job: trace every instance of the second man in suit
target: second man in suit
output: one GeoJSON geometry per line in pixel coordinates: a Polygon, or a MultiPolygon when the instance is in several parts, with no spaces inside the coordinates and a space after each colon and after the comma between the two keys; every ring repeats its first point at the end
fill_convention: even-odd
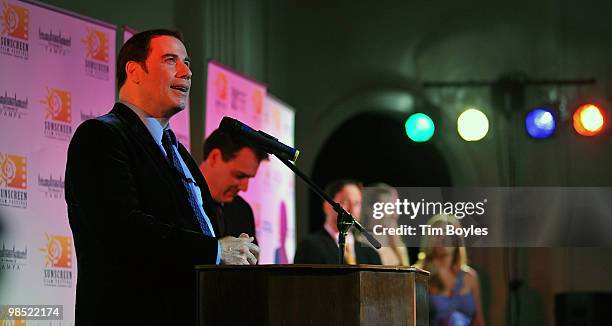
{"type": "MultiPolygon", "coordinates": [[[[325,214],[325,223],[322,229],[308,236],[298,245],[295,256],[294,263],[299,264],[338,264],[339,259],[338,244],[339,232],[337,226],[337,214],[329,204],[325,202],[323,205],[323,210],[325,214]]],[[[361,184],[353,180],[339,180],[331,183],[326,187],[325,191],[350,214],[357,219],[360,218],[362,201],[361,184]]],[[[350,231],[346,238],[345,262],[348,264],[382,264],[377,251],[367,244],[359,241],[350,231]]]]}
{"type": "MultiPolygon", "coordinates": [[[[221,129],[216,129],[206,139],[203,148],[203,161],[200,165],[200,169],[205,178],[210,190],[213,199],[221,207],[222,217],[218,222],[219,228],[222,236],[232,236],[236,237],[244,233],[255,237],[255,223],[253,211],[250,206],[238,193],[242,191],[247,191],[250,179],[256,176],[261,161],[268,160],[268,154],[244,138],[221,129]]],[[[255,238],[254,243],[258,244],[255,238]]]]}

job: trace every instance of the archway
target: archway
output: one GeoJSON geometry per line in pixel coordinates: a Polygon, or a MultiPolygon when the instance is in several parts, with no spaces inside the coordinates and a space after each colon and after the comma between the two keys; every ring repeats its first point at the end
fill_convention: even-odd
{"type": "MultiPolygon", "coordinates": [[[[415,143],[409,140],[404,131],[404,121],[401,116],[376,112],[365,112],[354,116],[343,123],[335,130],[321,148],[315,161],[312,176],[314,181],[322,186],[335,179],[342,178],[352,178],[360,180],[366,185],[376,182],[384,182],[397,187],[420,186],[450,186],[452,182],[450,173],[442,154],[432,143],[415,143]]],[[[310,232],[320,228],[324,221],[321,206],[321,200],[312,192],[309,197],[310,232]]]]}

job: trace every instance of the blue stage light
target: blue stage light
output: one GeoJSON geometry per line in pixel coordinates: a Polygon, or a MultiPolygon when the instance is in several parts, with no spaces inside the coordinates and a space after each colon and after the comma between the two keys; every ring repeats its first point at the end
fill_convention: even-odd
{"type": "Polygon", "coordinates": [[[542,139],[550,137],[554,133],[556,125],[554,117],[550,110],[543,108],[538,108],[529,112],[526,117],[525,122],[526,129],[528,134],[533,138],[542,139]]]}

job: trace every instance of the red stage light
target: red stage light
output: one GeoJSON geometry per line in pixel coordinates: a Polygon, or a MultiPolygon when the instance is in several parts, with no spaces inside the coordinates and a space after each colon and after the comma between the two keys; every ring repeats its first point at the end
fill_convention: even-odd
{"type": "Polygon", "coordinates": [[[605,113],[602,109],[597,106],[593,104],[586,104],[581,106],[574,112],[573,117],[573,125],[576,132],[583,136],[593,136],[599,134],[603,129],[607,121],[605,113]]]}

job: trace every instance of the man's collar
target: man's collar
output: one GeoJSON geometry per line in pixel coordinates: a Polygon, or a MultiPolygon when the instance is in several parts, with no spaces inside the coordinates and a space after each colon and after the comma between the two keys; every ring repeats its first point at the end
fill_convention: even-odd
{"type": "Polygon", "coordinates": [[[164,128],[159,120],[133,104],[123,100],[118,101],[123,104],[132,110],[142,121],[157,144],[161,146],[162,142],[163,131],[170,128],[169,122],[165,128],[164,128]]]}
{"type": "MultiPolygon", "coordinates": [[[[325,222],[324,227],[324,228],[332,238],[335,241],[336,245],[339,245],[339,231],[335,231],[326,223],[325,222]]],[[[352,234],[353,233],[349,231],[347,234],[346,238],[346,242],[350,244],[352,246],[354,243],[354,238],[352,234]]]]}

